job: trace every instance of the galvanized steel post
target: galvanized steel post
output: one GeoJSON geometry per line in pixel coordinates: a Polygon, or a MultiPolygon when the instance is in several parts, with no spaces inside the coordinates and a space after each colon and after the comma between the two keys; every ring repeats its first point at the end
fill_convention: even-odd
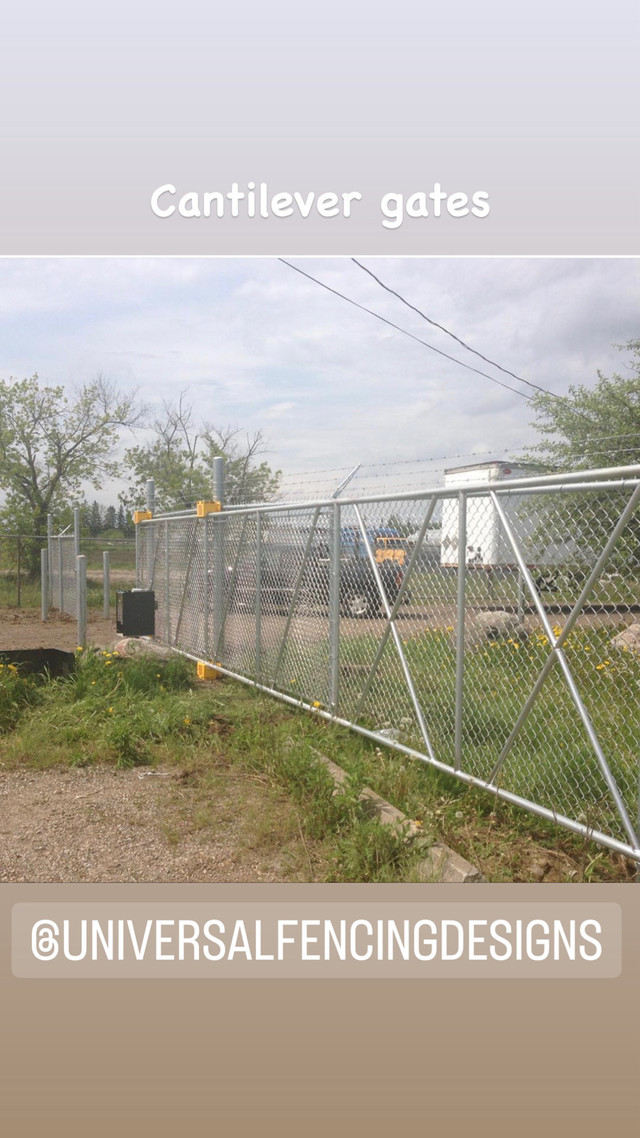
{"type": "Polygon", "coordinates": [[[255,666],[256,678],[260,683],[262,668],[262,550],[262,526],[261,513],[257,510],[256,515],[256,570],[255,619],[255,666]]]}
{"type": "MultiPolygon", "coordinates": [[[[153,558],[154,542],[154,527],[152,523],[144,525],[140,541],[144,543],[143,550],[138,551],[142,553],[144,549],[144,577],[138,574],[139,578],[137,582],[138,587],[150,588],[153,586],[149,584],[150,572],[150,567],[153,558]]],[[[146,509],[153,515],[155,512],[155,480],[152,478],[147,480],[146,485],[146,509]]],[[[138,527],[136,527],[136,534],[137,536],[138,527]]],[[[138,556],[135,561],[138,563],[138,556]]]]}
{"type": "Polygon", "coordinates": [[[103,618],[108,621],[110,614],[110,555],[109,551],[103,551],[103,618]]]}
{"type": "Polygon", "coordinates": [[[47,542],[48,564],[48,602],[50,606],[53,602],[53,585],[52,581],[53,565],[52,551],[53,547],[53,518],[51,512],[47,516],[47,542]]]}
{"type": "MultiPolygon", "coordinates": [[[[225,585],[225,543],[226,519],[218,514],[214,516],[212,539],[213,543],[212,554],[212,566],[213,642],[215,646],[216,658],[220,660],[224,659],[224,607],[225,585]]],[[[215,456],[212,463],[212,479],[213,499],[220,502],[222,510],[224,508],[225,480],[225,470],[224,457],[215,456]]]]}
{"type": "Polygon", "coordinates": [[[76,594],[77,614],[78,636],[78,645],[83,648],[86,647],[87,639],[87,601],[86,578],[86,556],[79,554],[76,558],[76,574],[77,590],[76,594]]]}
{"type": "Polygon", "coordinates": [[[63,540],[62,535],[59,535],[57,540],[58,544],[58,560],[59,582],[59,611],[61,614],[64,610],[64,585],[63,562],[63,540]]]}
{"type": "Polygon", "coordinates": [[[46,622],[48,618],[49,596],[48,565],[48,550],[42,547],[41,552],[41,621],[46,622]]]}
{"type": "Polygon", "coordinates": [[[329,592],[329,683],[330,705],[333,714],[337,716],[339,709],[340,638],[340,579],[341,529],[341,506],[336,502],[332,508],[329,592]]]}
{"type": "Polygon", "coordinates": [[[209,561],[209,519],[210,515],[205,515],[202,522],[204,528],[203,533],[203,567],[204,603],[205,607],[204,616],[204,652],[207,659],[209,655],[210,637],[211,607],[209,561]]]}
{"type": "Polygon", "coordinates": [[[171,645],[171,629],[170,606],[170,539],[169,520],[165,521],[165,626],[166,644],[171,645]]]}
{"type": "Polygon", "coordinates": [[[141,550],[140,525],[138,523],[135,527],[135,587],[140,588],[141,573],[140,572],[141,550]]]}
{"type": "Polygon", "coordinates": [[[462,762],[463,689],[465,636],[465,597],[467,566],[466,556],[467,536],[467,502],[465,493],[460,491],[458,495],[458,575],[457,598],[456,670],[455,691],[455,770],[461,769],[462,762]]]}
{"type": "Polygon", "coordinates": [[[80,555],[80,511],[79,507],[74,507],[74,554],[76,558],[80,555]]]}

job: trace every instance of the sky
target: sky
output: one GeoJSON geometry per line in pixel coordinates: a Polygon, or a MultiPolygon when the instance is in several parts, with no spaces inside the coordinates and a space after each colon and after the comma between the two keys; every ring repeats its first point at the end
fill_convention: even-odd
{"type": "MultiPolygon", "coordinates": [[[[265,433],[267,462],[284,471],[284,485],[297,497],[300,487],[326,492],[355,464],[386,471],[385,478],[410,480],[418,469],[434,471],[460,463],[513,457],[536,440],[527,386],[482,361],[392,296],[348,258],[291,258],[301,269],[462,362],[450,361],[322,288],[274,258],[0,258],[0,379],[38,374],[43,384],[80,385],[100,373],[127,389],[136,388],[152,419],[154,411],[186,389],[197,421],[265,433]],[[462,366],[464,362],[517,389],[512,392],[462,366]]],[[[560,395],[572,384],[594,385],[598,373],[624,372],[625,356],[613,346],[640,337],[640,261],[621,258],[361,258],[362,263],[432,319],[504,368],[560,395]]],[[[125,483],[108,485],[95,497],[107,504],[125,483]]]]}

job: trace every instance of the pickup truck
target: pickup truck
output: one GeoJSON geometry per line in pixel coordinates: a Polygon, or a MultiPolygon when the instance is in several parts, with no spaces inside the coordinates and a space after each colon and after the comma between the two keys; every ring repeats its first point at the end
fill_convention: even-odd
{"type": "MultiPolygon", "coordinates": [[[[351,551],[343,549],[340,560],[340,610],[342,615],[354,618],[376,617],[383,611],[383,603],[371,564],[351,551]]],[[[303,555],[300,547],[290,548],[265,545],[263,549],[261,573],[261,604],[264,611],[288,611],[299,576],[303,555]]],[[[327,546],[318,544],[310,553],[299,587],[297,608],[304,610],[325,609],[329,602],[330,578],[330,558],[327,546]]],[[[256,585],[256,567],[254,558],[241,558],[236,567],[234,581],[232,568],[227,570],[227,584],[232,590],[229,607],[231,611],[255,611],[256,585]]],[[[389,604],[394,604],[404,576],[404,568],[394,561],[385,561],[376,566],[389,604]]]]}

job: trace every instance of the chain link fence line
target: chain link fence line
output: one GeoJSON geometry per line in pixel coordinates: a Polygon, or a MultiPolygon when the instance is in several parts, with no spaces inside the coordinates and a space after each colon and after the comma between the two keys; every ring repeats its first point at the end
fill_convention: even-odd
{"type": "Polygon", "coordinates": [[[77,644],[83,648],[87,644],[87,595],[86,556],[80,554],[80,508],[74,507],[73,531],[69,525],[57,535],[53,533],[53,516],[48,514],[48,528],[46,562],[43,554],[41,562],[42,620],[46,621],[50,607],[75,619],[78,627],[77,644]]]}
{"type": "Polygon", "coordinates": [[[33,593],[31,586],[35,584],[34,565],[39,563],[39,551],[47,545],[47,536],[30,534],[0,533],[0,607],[13,607],[20,608],[29,603],[33,593]]]}
{"type": "Polygon", "coordinates": [[[156,592],[156,640],[296,706],[349,727],[382,744],[423,761],[640,862],[638,771],[640,704],[640,466],[537,477],[502,461],[450,469],[435,489],[351,497],[347,478],[333,498],[301,503],[266,503],[198,515],[193,512],[147,517],[137,525],[137,584],[156,592]]]}

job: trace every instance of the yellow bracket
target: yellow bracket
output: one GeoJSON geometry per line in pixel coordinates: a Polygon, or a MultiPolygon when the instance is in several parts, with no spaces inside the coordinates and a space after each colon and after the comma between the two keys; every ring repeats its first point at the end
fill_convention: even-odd
{"type": "Polygon", "coordinates": [[[214,666],[203,661],[197,661],[197,678],[204,680],[212,680],[218,678],[220,674],[214,666]]]}
{"type": "Polygon", "coordinates": [[[151,511],[147,510],[135,510],[133,516],[133,520],[136,525],[143,521],[151,520],[153,516],[151,511]]]}
{"type": "Polygon", "coordinates": [[[202,500],[197,502],[196,515],[198,517],[204,517],[211,513],[220,512],[222,507],[220,501],[204,501],[202,500]]]}

